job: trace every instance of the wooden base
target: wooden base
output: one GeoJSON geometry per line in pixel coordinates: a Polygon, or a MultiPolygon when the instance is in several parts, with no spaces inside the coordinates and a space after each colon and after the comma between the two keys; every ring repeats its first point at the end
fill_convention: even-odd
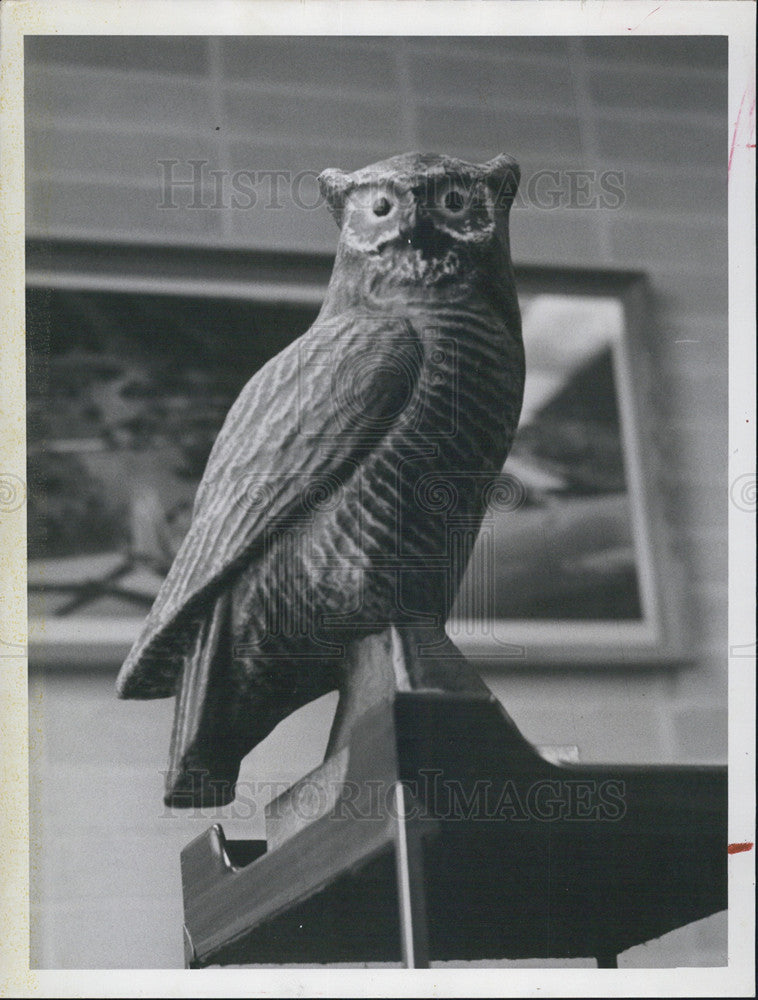
{"type": "Polygon", "coordinates": [[[216,825],[182,851],[186,954],[188,967],[250,963],[399,961],[420,968],[435,960],[596,957],[602,967],[612,967],[619,952],[727,907],[726,768],[552,765],[539,756],[492,697],[484,693],[398,692],[368,708],[349,739],[318,769],[267,808],[268,842],[228,841],[216,825]]]}

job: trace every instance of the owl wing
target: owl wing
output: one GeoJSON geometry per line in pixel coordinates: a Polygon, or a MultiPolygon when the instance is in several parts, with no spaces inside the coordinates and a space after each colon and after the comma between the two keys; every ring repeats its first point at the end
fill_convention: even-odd
{"type": "Polygon", "coordinates": [[[249,381],[230,410],[213,447],[195,501],[192,523],[141,631],[119,673],[116,687],[121,698],[172,696],[181,662],[170,643],[180,615],[243,563],[254,557],[266,533],[308,501],[309,491],[327,491],[352,473],[368,449],[376,446],[417,388],[422,344],[410,324],[400,319],[346,316],[315,323],[308,332],[268,362],[249,381]],[[377,356],[395,360],[394,376],[391,365],[377,363],[377,356]],[[404,378],[397,378],[398,357],[404,378]]]}

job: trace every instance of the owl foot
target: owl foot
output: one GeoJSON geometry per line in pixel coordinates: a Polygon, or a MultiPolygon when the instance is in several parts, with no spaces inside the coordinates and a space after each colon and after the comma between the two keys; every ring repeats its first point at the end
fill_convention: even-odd
{"type": "Polygon", "coordinates": [[[490,696],[490,692],[478,674],[441,628],[392,627],[357,640],[347,646],[341,669],[340,696],[326,751],[327,758],[349,743],[352,731],[363,715],[379,702],[391,699],[396,692],[441,692],[490,696]]]}

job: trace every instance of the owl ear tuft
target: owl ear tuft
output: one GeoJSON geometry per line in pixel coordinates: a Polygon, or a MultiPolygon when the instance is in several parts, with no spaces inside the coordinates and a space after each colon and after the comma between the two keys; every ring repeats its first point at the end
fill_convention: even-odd
{"type": "Polygon", "coordinates": [[[353,186],[353,180],[349,175],[336,168],[327,168],[319,175],[318,180],[321,193],[326,200],[329,208],[338,226],[341,227],[345,200],[353,186]]]}
{"type": "Polygon", "coordinates": [[[495,195],[496,206],[501,209],[506,210],[510,208],[517,192],[520,179],[520,167],[514,159],[504,154],[502,154],[485,163],[482,167],[484,179],[495,195]]]}

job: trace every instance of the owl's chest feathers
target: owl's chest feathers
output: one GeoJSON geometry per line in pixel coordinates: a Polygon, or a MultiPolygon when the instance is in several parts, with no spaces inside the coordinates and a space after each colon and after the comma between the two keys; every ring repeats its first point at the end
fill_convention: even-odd
{"type": "MultiPolygon", "coordinates": [[[[411,503],[418,488],[430,483],[430,477],[453,477],[462,486],[461,501],[476,507],[478,493],[487,475],[499,473],[506,457],[521,405],[523,386],[523,350],[517,316],[513,327],[489,311],[442,307],[386,314],[386,327],[395,334],[386,342],[395,357],[405,354],[406,368],[416,367],[414,391],[405,397],[405,404],[380,437],[371,434],[360,467],[359,486],[364,499],[368,491],[379,504],[384,496],[391,508],[399,495],[411,503]]],[[[366,350],[366,343],[355,343],[354,348],[366,350]]],[[[376,344],[377,357],[381,355],[382,345],[376,344]]],[[[426,520],[434,520],[431,510],[426,520]]]]}
{"type": "MultiPolygon", "coordinates": [[[[417,381],[413,404],[416,408],[413,425],[420,434],[427,427],[437,439],[442,431],[438,421],[454,419],[456,426],[465,426],[469,418],[476,419],[482,408],[490,411],[490,422],[499,426],[516,399],[519,407],[523,388],[523,349],[518,311],[509,316],[481,306],[454,306],[448,303],[438,302],[419,306],[405,304],[402,309],[388,309],[372,314],[377,326],[377,339],[369,345],[365,339],[344,345],[347,351],[376,352],[378,358],[385,351],[407,350],[407,357],[417,358],[417,381]]],[[[408,431],[410,423],[401,417],[395,426],[408,431]]],[[[358,329],[367,314],[355,313],[355,325],[358,329]]]]}
{"type": "MultiPolygon", "coordinates": [[[[375,436],[362,452],[361,461],[346,478],[339,505],[316,516],[310,525],[311,552],[301,567],[326,603],[330,593],[342,593],[345,565],[366,574],[362,584],[367,595],[383,599],[394,586],[397,566],[402,564],[407,580],[417,580],[422,592],[427,586],[430,560],[452,573],[446,562],[450,524],[466,523],[470,536],[461,545],[461,572],[493,483],[503,466],[520,408],[523,378],[520,330],[487,311],[437,307],[387,314],[388,346],[400,353],[406,343],[411,349],[406,357],[419,359],[413,393],[382,436],[375,436]]],[[[360,346],[357,339],[352,349],[367,349],[360,346]]]]}

